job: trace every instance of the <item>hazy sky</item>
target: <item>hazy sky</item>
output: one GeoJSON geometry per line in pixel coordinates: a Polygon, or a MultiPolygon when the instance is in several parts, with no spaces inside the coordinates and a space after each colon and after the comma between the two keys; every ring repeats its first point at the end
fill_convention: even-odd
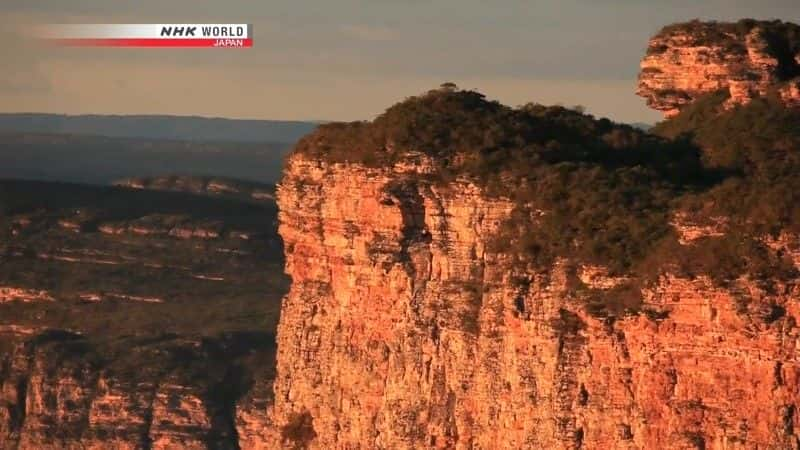
{"type": "Polygon", "coordinates": [[[634,95],[638,65],[649,37],[665,24],[694,18],[728,20],[746,17],[800,21],[799,0],[236,0],[1,0],[0,9],[0,56],[4,62],[0,75],[0,110],[9,112],[118,113],[158,113],[250,118],[346,120],[371,118],[396,101],[453,80],[463,88],[473,88],[513,106],[528,102],[582,104],[592,113],[622,121],[656,121],[661,115],[645,107],[644,100],[634,95]],[[254,24],[254,49],[47,49],[19,35],[19,28],[38,23],[250,23],[254,24]]]}

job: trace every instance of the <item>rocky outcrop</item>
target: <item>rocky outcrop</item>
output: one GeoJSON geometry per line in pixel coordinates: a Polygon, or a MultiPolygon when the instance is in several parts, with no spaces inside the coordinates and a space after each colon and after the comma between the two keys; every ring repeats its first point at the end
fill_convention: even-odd
{"type": "Polygon", "coordinates": [[[14,301],[27,302],[54,301],[54,299],[48,291],[36,289],[29,289],[20,287],[6,286],[0,286],[0,303],[10,302],[14,301]]]}
{"type": "Polygon", "coordinates": [[[115,181],[113,185],[133,189],[172,191],[217,196],[221,196],[265,202],[270,203],[274,201],[274,186],[255,182],[222,177],[208,177],[181,175],[174,175],[170,176],[146,177],[129,178],[115,181]]]}
{"type": "MultiPolygon", "coordinates": [[[[235,396],[227,394],[235,380],[226,378],[215,382],[213,369],[204,369],[196,376],[187,376],[183,365],[169,362],[178,357],[191,364],[194,344],[188,343],[173,354],[162,352],[158,355],[163,361],[130,368],[108,367],[92,351],[92,347],[81,335],[60,331],[47,331],[31,337],[25,336],[7,353],[0,356],[0,448],[25,450],[100,449],[226,449],[253,448],[248,445],[240,446],[235,423],[235,416],[264,417],[269,396],[258,405],[243,402],[235,412],[235,396]]],[[[214,361],[207,356],[198,363],[214,361]]]]}
{"type": "Polygon", "coordinates": [[[672,225],[677,233],[679,241],[683,245],[687,245],[700,239],[711,237],[720,237],[725,235],[728,223],[728,218],[724,217],[716,217],[706,218],[702,221],[694,220],[684,213],[678,214],[673,218],[672,225]]]}
{"type": "Polygon", "coordinates": [[[737,23],[695,22],[668,26],[649,41],[647,54],[641,63],[638,94],[646,98],[649,106],[664,112],[667,117],[675,115],[684,107],[705,94],[722,90],[729,91],[728,106],[746,103],[755,97],[767,95],[769,91],[792,80],[781,92],[789,104],[800,98],[796,91],[797,79],[800,75],[800,27],[790,23],[744,20],[737,23]]]}
{"type": "MultiPolygon", "coordinates": [[[[403,161],[387,168],[368,168],[358,164],[331,163],[296,154],[290,160],[278,192],[280,227],[293,286],[284,301],[279,331],[275,403],[269,414],[275,425],[260,433],[265,448],[498,448],[606,449],[689,448],[701,449],[798,448],[798,404],[800,313],[797,288],[784,284],[769,292],[745,276],[725,288],[702,276],[691,278],[666,273],[644,292],[646,313],[615,320],[601,320],[587,314],[570,286],[573,272],[602,290],[612,290],[618,281],[598,267],[573,268],[563,259],[547,271],[535,270],[492,250],[491,239],[512,208],[509,202],[488,196],[463,179],[443,186],[425,182],[428,167],[403,161]]],[[[687,230],[686,246],[707,230],[687,230]]]]}
{"type": "Polygon", "coordinates": [[[782,99],[787,105],[794,106],[800,106],[800,79],[796,79],[783,86],[780,90],[780,95],[782,99]]]}
{"type": "Polygon", "coordinates": [[[274,361],[274,329],[287,280],[281,275],[282,257],[274,225],[275,207],[227,198],[214,198],[171,192],[133,191],[119,188],[19,181],[0,182],[0,450],[109,449],[247,449],[266,419],[274,361]],[[248,427],[243,425],[240,445],[237,418],[247,418],[248,427]],[[98,232],[98,225],[109,233],[126,233],[118,236],[98,232]],[[245,396],[251,384],[260,388],[251,393],[245,396]]]}
{"type": "Polygon", "coordinates": [[[132,234],[142,236],[169,236],[181,239],[217,239],[223,234],[224,224],[220,221],[194,221],[189,217],[177,215],[162,215],[157,214],[145,216],[128,222],[121,222],[103,223],[98,226],[98,232],[111,235],[132,234]]]}
{"type": "Polygon", "coordinates": [[[246,395],[239,401],[236,411],[236,428],[238,436],[240,449],[247,450],[270,450],[275,448],[272,444],[281,440],[276,427],[272,426],[268,413],[273,398],[272,387],[272,376],[261,376],[254,380],[254,384],[246,395]]]}

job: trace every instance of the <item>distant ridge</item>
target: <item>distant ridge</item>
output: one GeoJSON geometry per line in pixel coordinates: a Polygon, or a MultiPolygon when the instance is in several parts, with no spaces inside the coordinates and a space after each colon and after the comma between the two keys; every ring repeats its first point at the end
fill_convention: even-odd
{"type": "Polygon", "coordinates": [[[276,183],[279,179],[285,154],[294,146],[292,142],[201,140],[183,140],[150,138],[114,137],[83,134],[21,132],[0,131],[0,178],[7,178],[97,184],[107,184],[122,178],[163,176],[177,173],[195,176],[212,175],[216,177],[228,177],[264,183],[276,183]]]}
{"type": "Polygon", "coordinates": [[[293,143],[317,127],[318,122],[306,121],[245,120],[191,116],[152,115],[69,115],[38,113],[0,113],[0,131],[7,131],[41,133],[61,133],[133,138],[165,139],[210,141],[255,142],[272,142],[293,143]]]}

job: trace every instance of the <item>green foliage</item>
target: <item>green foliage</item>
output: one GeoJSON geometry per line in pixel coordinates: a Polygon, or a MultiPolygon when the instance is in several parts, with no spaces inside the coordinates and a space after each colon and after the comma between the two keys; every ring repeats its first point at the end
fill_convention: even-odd
{"type": "Polygon", "coordinates": [[[678,115],[670,119],[661,122],[651,129],[652,133],[672,139],[682,136],[691,138],[693,132],[719,115],[723,110],[723,105],[725,101],[729,99],[729,92],[726,88],[699,98],[692,103],[682,109],[678,115]]]}
{"type": "Polygon", "coordinates": [[[701,195],[687,197],[683,203],[687,209],[706,216],[731,216],[734,230],[746,234],[773,234],[785,229],[800,230],[800,179],[796,176],[800,167],[800,109],[787,107],[775,97],[758,98],[746,105],[734,107],[731,111],[721,111],[721,104],[726,97],[718,93],[703,98],[673,119],[658,125],[653,131],[667,137],[689,139],[704,149],[703,159],[706,166],[727,173],[726,179],[701,195]]]}

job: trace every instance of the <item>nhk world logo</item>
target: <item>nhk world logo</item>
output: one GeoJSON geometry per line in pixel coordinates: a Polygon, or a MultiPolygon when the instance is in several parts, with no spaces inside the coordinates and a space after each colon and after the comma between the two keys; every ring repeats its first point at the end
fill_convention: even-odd
{"type": "Polygon", "coordinates": [[[71,24],[67,25],[50,25],[42,27],[36,35],[59,45],[86,47],[156,47],[179,48],[248,48],[253,46],[252,25],[248,24],[71,24]]]}

